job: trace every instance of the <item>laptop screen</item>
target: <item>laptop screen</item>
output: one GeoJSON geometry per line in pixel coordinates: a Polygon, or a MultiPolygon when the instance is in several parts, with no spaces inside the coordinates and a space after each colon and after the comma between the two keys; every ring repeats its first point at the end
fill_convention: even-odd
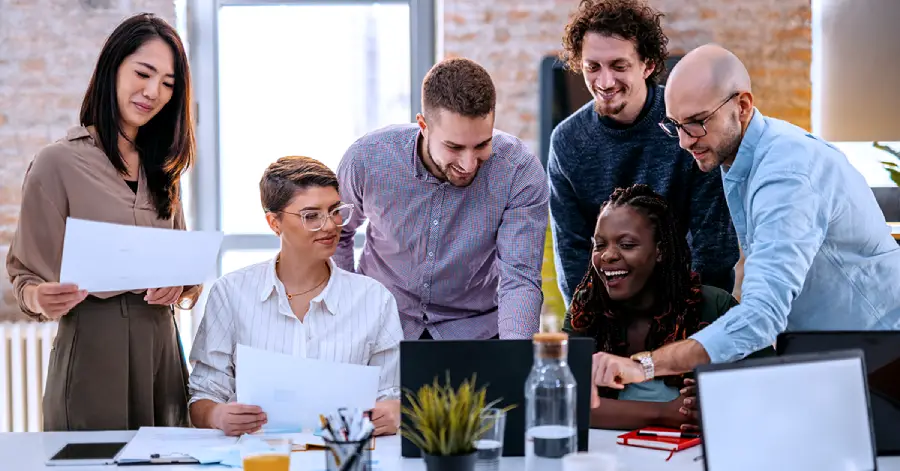
{"type": "Polygon", "coordinates": [[[860,349],[864,352],[866,367],[868,371],[868,388],[876,442],[876,451],[879,456],[900,456],[900,331],[819,331],[815,332],[788,332],[780,334],[777,341],[778,355],[860,349]]]}
{"type": "Polygon", "coordinates": [[[875,457],[863,358],[860,351],[817,355],[788,356],[729,365],[716,365],[698,369],[697,376],[706,469],[710,471],[778,470],[859,471],[875,469],[875,457]]]}

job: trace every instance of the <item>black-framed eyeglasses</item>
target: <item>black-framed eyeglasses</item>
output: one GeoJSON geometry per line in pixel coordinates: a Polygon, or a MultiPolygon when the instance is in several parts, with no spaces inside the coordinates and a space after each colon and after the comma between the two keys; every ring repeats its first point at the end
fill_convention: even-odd
{"type": "Polygon", "coordinates": [[[705,118],[703,120],[684,123],[679,123],[667,117],[658,125],[670,136],[677,138],[679,129],[692,138],[700,138],[705,136],[707,132],[705,125],[722,107],[734,98],[740,95],[740,92],[735,92],[726,99],[705,118]]]}
{"type": "Polygon", "coordinates": [[[299,217],[304,227],[311,232],[319,231],[323,229],[329,219],[338,227],[342,227],[348,224],[351,220],[354,208],[353,204],[344,203],[330,211],[316,210],[308,210],[297,213],[285,211],[279,211],[282,213],[294,215],[299,217]]]}

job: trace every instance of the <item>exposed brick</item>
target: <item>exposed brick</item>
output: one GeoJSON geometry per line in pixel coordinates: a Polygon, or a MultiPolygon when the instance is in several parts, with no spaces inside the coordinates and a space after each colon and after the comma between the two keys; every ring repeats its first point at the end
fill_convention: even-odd
{"type": "MultiPolygon", "coordinates": [[[[729,48],[742,59],[751,75],[756,104],[763,113],[788,120],[806,129],[810,128],[811,8],[809,0],[692,0],[649,0],[664,13],[663,24],[669,39],[669,53],[680,55],[704,43],[715,42],[729,48]]],[[[571,13],[578,4],[578,0],[496,0],[489,2],[481,0],[443,0],[446,55],[469,57],[485,66],[494,79],[498,90],[496,127],[518,135],[534,150],[538,151],[538,70],[543,57],[560,51],[563,29],[571,13]]],[[[552,270],[544,268],[545,301],[555,305],[548,310],[559,313],[561,309],[552,270]]]]}
{"type": "Polygon", "coordinates": [[[718,11],[714,9],[705,8],[700,10],[699,14],[700,20],[707,20],[717,18],[719,15],[718,11]]]}
{"type": "MultiPolygon", "coordinates": [[[[811,52],[811,13],[809,0],[793,0],[742,2],[723,0],[698,0],[691,2],[676,0],[651,0],[651,4],[665,12],[663,23],[669,39],[669,49],[674,54],[680,54],[708,42],[716,42],[731,49],[744,61],[751,73],[757,104],[763,112],[790,113],[798,126],[810,128],[809,101],[793,91],[809,87],[811,52]],[[782,107],[779,103],[786,94],[801,99],[797,110],[782,107]]],[[[491,73],[497,83],[498,93],[497,126],[505,130],[522,129],[521,137],[537,150],[537,119],[524,124],[521,119],[523,110],[537,116],[538,92],[537,72],[542,56],[559,51],[563,29],[570,14],[577,5],[576,1],[559,1],[555,2],[504,0],[485,2],[478,0],[444,0],[444,48],[456,56],[469,57],[482,63],[491,73]],[[494,41],[485,41],[485,31],[493,31],[494,41]],[[518,103],[508,107],[503,104],[512,99],[518,103]],[[536,80],[522,80],[529,75],[536,80]]]]}
{"type": "Polygon", "coordinates": [[[46,68],[46,63],[44,59],[28,59],[21,62],[20,66],[20,70],[27,73],[30,72],[44,72],[46,68]]]}
{"type": "Polygon", "coordinates": [[[49,142],[61,138],[68,127],[75,125],[78,110],[102,44],[118,23],[131,14],[148,11],[159,15],[174,25],[175,8],[173,0],[2,0],[0,4],[0,116],[0,256],[0,321],[11,319],[24,320],[24,316],[18,313],[5,268],[6,247],[15,230],[21,196],[20,189],[25,171],[36,151],[49,142]]]}

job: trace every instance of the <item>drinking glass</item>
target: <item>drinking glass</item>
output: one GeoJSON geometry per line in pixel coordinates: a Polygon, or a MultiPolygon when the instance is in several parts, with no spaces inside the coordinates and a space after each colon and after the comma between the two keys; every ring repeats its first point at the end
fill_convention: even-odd
{"type": "Polygon", "coordinates": [[[241,453],[243,468],[244,471],[290,471],[290,457],[292,444],[290,440],[285,438],[272,438],[268,439],[254,438],[241,445],[241,453]]]}
{"type": "Polygon", "coordinates": [[[476,469],[485,471],[498,469],[503,450],[504,435],[506,415],[504,410],[497,408],[487,408],[481,413],[482,427],[487,429],[478,441],[475,442],[476,450],[476,469]]]}

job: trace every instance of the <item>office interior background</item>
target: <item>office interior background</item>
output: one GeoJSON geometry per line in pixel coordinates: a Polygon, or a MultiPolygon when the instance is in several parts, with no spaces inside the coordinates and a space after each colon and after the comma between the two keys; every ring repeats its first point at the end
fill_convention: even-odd
{"type": "MultiPolygon", "coordinates": [[[[122,19],[135,12],[150,11],[176,24],[188,48],[193,73],[198,137],[198,159],[184,184],[189,229],[224,231],[218,276],[272,256],[279,243],[266,227],[258,196],[258,182],[264,167],[282,155],[309,155],[335,167],[347,147],[363,133],[387,124],[410,121],[418,110],[420,79],[437,59],[460,55],[479,61],[492,75],[498,91],[496,127],[520,137],[544,160],[551,126],[589,99],[581,78],[553,65],[565,23],[579,0],[164,0],[12,0],[0,2],[0,256],[4,257],[17,224],[22,178],[35,152],[77,123],[77,112],[103,40],[122,19]]],[[[733,50],[749,67],[757,106],[766,115],[784,119],[833,141],[868,179],[889,220],[900,221],[900,190],[881,164],[894,158],[873,146],[875,141],[900,149],[900,64],[899,1],[883,0],[649,0],[667,15],[663,20],[673,60],[696,46],[713,41],[733,50]]],[[[39,399],[54,326],[34,324],[18,311],[4,266],[0,270],[0,431],[36,430],[39,425],[39,399]]],[[[557,288],[548,232],[543,281],[546,312],[562,315],[565,309],[557,288]]],[[[202,301],[193,311],[180,312],[179,321],[186,351],[202,314],[202,301]]]]}

